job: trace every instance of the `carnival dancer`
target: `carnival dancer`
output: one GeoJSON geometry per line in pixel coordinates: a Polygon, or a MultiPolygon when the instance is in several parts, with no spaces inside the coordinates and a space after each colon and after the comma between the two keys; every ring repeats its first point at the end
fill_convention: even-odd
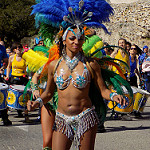
{"type": "MultiPolygon", "coordinates": [[[[66,45],[66,51],[62,58],[59,60],[59,64],[55,72],[53,77],[54,66],[56,65],[57,61],[52,62],[49,66],[48,71],[48,78],[46,91],[41,95],[41,98],[39,98],[34,102],[28,103],[28,108],[37,106],[42,99],[46,102],[51,99],[55,89],[55,82],[58,90],[58,98],[60,95],[60,99],[58,99],[58,106],[56,114],[55,123],[56,124],[55,129],[53,133],[52,145],[52,149],[59,149],[63,147],[65,149],[70,146],[73,136],[77,136],[76,139],[78,143],[80,139],[80,132],[82,132],[82,136],[84,133],[84,138],[81,142],[81,148],[86,149],[94,149],[94,142],[96,131],[96,124],[98,123],[97,116],[91,103],[87,93],[89,89],[90,84],[90,79],[91,75],[84,61],[85,58],[84,55],[79,52],[83,43],[84,35],[81,35],[80,39],[76,39],[77,29],[75,27],[72,31],[68,31],[66,38],[63,43],[66,45]],[[72,69],[68,71],[68,67],[71,67],[68,59],[74,57],[77,53],[81,57],[75,67],[78,66],[78,69],[72,69]],[[81,127],[84,123],[84,118],[90,126],[90,129],[87,125],[83,128],[81,127]],[[69,129],[74,127],[75,129],[72,133],[71,130],[68,136],[69,129]],[[61,128],[65,129],[66,127],[66,132],[59,132],[61,128]],[[78,130],[77,135],[73,135],[76,130],[78,130]],[[93,120],[93,123],[90,123],[89,120],[90,119],[93,120]],[[87,145],[88,139],[91,144],[87,145]],[[59,146],[55,144],[55,143],[59,142],[59,146]],[[63,124],[62,128],[59,123],[63,124]],[[63,76],[68,78],[62,78],[63,76]],[[72,79],[76,77],[76,80],[72,79]],[[81,77],[82,81],[79,81],[81,77]],[[83,75],[79,75],[83,73],[84,71],[83,75]],[[82,128],[81,130],[78,128],[82,128]]],[[[96,81],[101,91],[102,96],[106,99],[110,100],[111,91],[107,89],[103,81],[100,73],[100,69],[96,61],[92,60],[89,64],[90,64],[96,77],[96,81]]],[[[117,94],[117,95],[113,96],[113,100],[121,104],[121,106],[124,102],[123,99],[124,98],[117,94]]],[[[79,147],[79,142],[78,145],[79,147]]]]}
{"type": "Polygon", "coordinates": [[[104,4],[111,9],[104,14],[108,17],[112,9],[109,4],[104,1],[97,1],[98,4],[93,3],[85,0],[85,6],[83,1],[81,0],[79,4],[79,8],[75,5],[80,1],[74,1],[73,5],[69,0],[64,3],[60,0],[58,6],[56,1],[42,1],[38,4],[34,6],[34,13],[38,12],[38,16],[37,14],[36,17],[43,17],[43,10],[47,10],[40,8],[48,6],[49,8],[48,10],[50,15],[49,17],[45,16],[45,21],[50,23],[50,25],[59,24],[63,25],[63,35],[59,37],[59,43],[60,59],[52,61],[48,66],[48,78],[46,90],[44,92],[36,101],[28,101],[28,109],[32,110],[40,105],[45,104],[51,99],[54,93],[56,87],[57,87],[58,97],[58,105],[56,113],[54,129],[52,141],[52,149],[69,149],[73,140],[77,148],[84,149],[94,149],[94,145],[97,127],[98,119],[91,100],[89,96],[89,89],[93,78],[96,84],[99,88],[103,97],[108,100],[112,100],[121,104],[121,105],[125,105],[125,101],[122,96],[115,93],[111,93],[110,89],[107,89],[101,75],[101,70],[99,65],[95,59],[85,57],[82,48],[85,36],[84,35],[84,31],[82,25],[86,25],[90,24],[94,26],[95,24],[99,25],[103,19],[100,22],[98,11],[95,14],[87,11],[89,10],[93,11],[101,8],[100,5],[104,4]],[[56,11],[61,11],[62,17],[56,13],[54,7],[62,7],[56,11]],[[69,12],[65,9],[69,6],[69,12]],[[77,7],[75,9],[71,7],[77,7]],[[64,17],[63,15],[69,15],[64,17]]]}
{"type": "MultiPolygon", "coordinates": [[[[16,42],[12,44],[12,48],[11,48],[15,53],[15,55],[11,55],[9,58],[9,60],[7,68],[7,74],[5,80],[7,81],[9,80],[11,84],[22,85],[26,86],[25,85],[27,84],[28,80],[26,72],[26,65],[25,61],[22,57],[22,48],[23,48],[21,44],[17,42],[16,42]],[[10,78],[9,75],[12,68],[12,73],[10,78]]],[[[29,111],[25,110],[25,122],[30,122],[28,114],[28,112],[29,111]]],[[[18,110],[17,108],[18,116],[19,117],[23,117],[22,110],[18,110]]]]}

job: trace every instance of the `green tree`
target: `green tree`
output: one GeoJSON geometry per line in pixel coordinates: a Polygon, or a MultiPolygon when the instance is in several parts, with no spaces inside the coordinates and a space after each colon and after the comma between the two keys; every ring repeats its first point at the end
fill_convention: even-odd
{"type": "Polygon", "coordinates": [[[31,16],[30,14],[32,10],[31,6],[36,3],[33,1],[35,0],[0,0],[0,35],[4,36],[7,40],[8,42],[13,41],[20,41],[23,37],[27,36],[31,36],[35,34],[36,30],[34,24],[34,16],[31,16]]]}

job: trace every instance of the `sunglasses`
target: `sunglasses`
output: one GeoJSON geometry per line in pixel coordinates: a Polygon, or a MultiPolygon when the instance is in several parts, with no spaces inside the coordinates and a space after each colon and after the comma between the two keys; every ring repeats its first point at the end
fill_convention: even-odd
{"type": "Polygon", "coordinates": [[[131,50],[136,50],[136,48],[131,48],[131,50]]]}

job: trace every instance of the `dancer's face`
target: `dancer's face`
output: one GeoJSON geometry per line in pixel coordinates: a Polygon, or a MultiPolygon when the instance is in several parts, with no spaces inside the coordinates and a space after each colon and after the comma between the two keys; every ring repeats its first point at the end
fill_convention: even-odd
{"type": "Polygon", "coordinates": [[[77,31],[76,27],[75,29],[72,30],[76,33],[75,34],[71,31],[68,31],[68,33],[66,39],[63,43],[65,46],[66,44],[66,52],[69,51],[71,51],[73,53],[78,53],[81,49],[84,42],[84,35],[81,35],[80,39],[77,39],[75,35],[76,35],[77,31]]]}

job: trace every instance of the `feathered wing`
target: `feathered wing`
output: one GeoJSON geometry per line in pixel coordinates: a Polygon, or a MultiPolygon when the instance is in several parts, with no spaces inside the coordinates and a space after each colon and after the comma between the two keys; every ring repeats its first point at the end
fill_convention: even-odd
{"type": "Polygon", "coordinates": [[[42,56],[44,56],[48,58],[49,56],[49,48],[48,48],[44,46],[35,46],[33,49],[33,51],[37,53],[42,56]]]}
{"type": "Polygon", "coordinates": [[[47,76],[48,71],[48,67],[49,63],[53,61],[54,60],[58,59],[59,57],[59,49],[57,45],[55,44],[50,48],[49,53],[49,58],[45,65],[44,66],[43,70],[42,70],[40,78],[44,78],[42,77],[47,76]]]}
{"type": "MultiPolygon", "coordinates": [[[[124,91],[122,87],[123,86],[126,88],[129,94],[131,99],[133,100],[133,92],[129,83],[125,80],[125,76],[124,76],[120,67],[119,63],[115,62],[116,59],[118,62],[122,62],[126,67],[128,70],[129,72],[129,66],[124,62],[120,60],[109,57],[103,56],[102,56],[98,58],[95,58],[101,67],[101,70],[102,76],[108,88],[112,90],[112,89],[116,91],[119,94],[124,95],[124,91]],[[119,74],[117,74],[114,72],[110,70],[108,70],[109,66],[115,66],[119,72],[119,74]]],[[[102,99],[100,92],[93,82],[91,82],[90,91],[89,95],[92,101],[96,108],[96,110],[102,122],[101,123],[105,120],[107,111],[106,108],[105,104],[102,99]],[[97,96],[92,96],[95,95],[97,96]]],[[[86,42],[85,42],[83,46],[83,50],[86,54],[90,54],[92,57],[96,56],[98,55],[96,54],[106,47],[97,47],[97,49],[93,46],[97,43],[100,39],[95,36],[91,37],[93,38],[88,38],[86,42]],[[95,49],[92,54],[91,52],[91,49],[94,47],[95,49]]],[[[118,46],[114,46],[112,47],[116,47],[118,46]]],[[[106,46],[109,47],[111,46],[106,46]]]]}
{"type": "Polygon", "coordinates": [[[22,55],[22,58],[26,60],[26,65],[27,63],[28,68],[31,72],[35,72],[41,67],[48,61],[48,58],[44,56],[42,56],[39,54],[30,49],[31,50],[29,50],[22,55]]]}
{"type": "Polygon", "coordinates": [[[103,47],[103,43],[101,38],[99,36],[95,35],[94,35],[90,37],[86,36],[86,39],[82,47],[82,48],[84,52],[84,54],[88,56],[89,55],[93,52],[92,49],[97,50],[99,48],[103,47]]]}

